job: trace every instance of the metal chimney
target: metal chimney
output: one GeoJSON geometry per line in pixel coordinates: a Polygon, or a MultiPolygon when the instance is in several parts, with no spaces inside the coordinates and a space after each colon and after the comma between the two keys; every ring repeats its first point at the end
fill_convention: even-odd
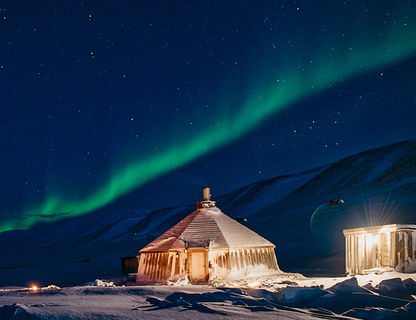
{"type": "Polygon", "coordinates": [[[202,189],[203,193],[203,200],[196,203],[196,207],[199,209],[204,208],[214,207],[216,206],[216,202],[211,200],[211,195],[209,186],[202,189]]]}
{"type": "Polygon", "coordinates": [[[210,189],[209,187],[204,187],[202,191],[203,191],[203,201],[209,201],[211,200],[211,196],[210,189]]]}

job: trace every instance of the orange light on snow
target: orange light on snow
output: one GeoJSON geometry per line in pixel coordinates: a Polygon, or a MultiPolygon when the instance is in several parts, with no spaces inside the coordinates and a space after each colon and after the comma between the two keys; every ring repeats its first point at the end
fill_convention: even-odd
{"type": "Polygon", "coordinates": [[[30,289],[31,289],[32,292],[37,292],[39,289],[37,285],[32,285],[30,289]]]}
{"type": "Polygon", "coordinates": [[[255,288],[259,286],[260,284],[259,282],[255,281],[256,282],[251,282],[246,285],[250,288],[255,288]]]}

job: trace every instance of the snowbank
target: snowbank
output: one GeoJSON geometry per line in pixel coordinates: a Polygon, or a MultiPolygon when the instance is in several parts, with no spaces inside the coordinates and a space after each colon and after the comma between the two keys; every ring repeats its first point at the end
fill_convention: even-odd
{"type": "Polygon", "coordinates": [[[380,275],[373,274],[359,277],[325,278],[306,278],[298,274],[281,274],[227,282],[227,287],[217,288],[210,286],[191,285],[185,282],[173,283],[169,286],[131,286],[127,287],[113,286],[102,280],[96,280],[93,286],[59,288],[54,286],[52,290],[39,290],[34,292],[29,289],[10,289],[0,291],[0,320],[65,319],[69,320],[76,319],[188,319],[245,319],[248,315],[253,319],[305,319],[353,317],[363,319],[416,319],[416,302],[413,297],[416,292],[416,274],[401,274],[391,272],[380,275]]]}
{"type": "Polygon", "coordinates": [[[99,279],[96,279],[95,281],[87,283],[86,285],[89,286],[108,287],[114,287],[115,285],[112,281],[108,281],[99,279]]]}

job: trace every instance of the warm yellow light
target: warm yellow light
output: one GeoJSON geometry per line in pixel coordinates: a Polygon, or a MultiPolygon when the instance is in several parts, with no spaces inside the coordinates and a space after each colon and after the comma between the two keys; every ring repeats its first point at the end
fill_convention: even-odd
{"type": "Polygon", "coordinates": [[[380,240],[380,237],[378,233],[376,234],[372,234],[370,233],[365,235],[366,239],[365,239],[367,247],[368,248],[372,248],[378,245],[380,240]]]}
{"type": "Polygon", "coordinates": [[[31,288],[32,292],[37,292],[39,289],[37,285],[32,285],[31,288]]]}
{"type": "Polygon", "coordinates": [[[249,283],[246,285],[250,288],[254,288],[259,286],[260,284],[260,283],[256,281],[254,282],[249,283]]]}

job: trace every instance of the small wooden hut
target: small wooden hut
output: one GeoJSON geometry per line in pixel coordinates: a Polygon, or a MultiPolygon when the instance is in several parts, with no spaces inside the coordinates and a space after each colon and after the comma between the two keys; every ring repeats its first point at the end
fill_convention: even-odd
{"type": "Polygon", "coordinates": [[[195,283],[206,283],[212,280],[229,277],[238,278],[244,278],[248,274],[261,273],[265,274],[280,272],[274,250],[275,245],[248,228],[221,212],[216,206],[215,201],[211,201],[209,188],[203,188],[203,201],[197,202],[195,211],[140,250],[140,257],[137,275],[137,283],[150,283],[180,280],[186,278],[195,283]]]}
{"type": "Polygon", "coordinates": [[[416,225],[408,225],[392,224],[390,225],[378,226],[349,229],[343,231],[346,242],[346,272],[351,275],[362,274],[387,268],[393,268],[397,271],[407,273],[416,272],[416,225]]]}

